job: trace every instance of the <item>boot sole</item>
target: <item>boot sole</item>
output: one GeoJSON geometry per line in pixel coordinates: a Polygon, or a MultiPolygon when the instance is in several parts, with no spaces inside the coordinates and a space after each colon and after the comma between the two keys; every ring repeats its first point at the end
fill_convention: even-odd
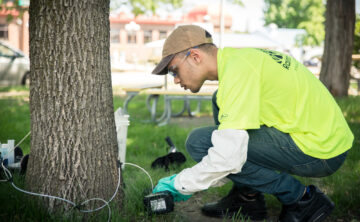
{"type": "Polygon", "coordinates": [[[330,205],[322,206],[319,210],[315,212],[311,218],[310,217],[309,222],[319,222],[324,221],[324,219],[330,215],[335,206],[334,203],[330,202],[332,203],[330,205]]]}

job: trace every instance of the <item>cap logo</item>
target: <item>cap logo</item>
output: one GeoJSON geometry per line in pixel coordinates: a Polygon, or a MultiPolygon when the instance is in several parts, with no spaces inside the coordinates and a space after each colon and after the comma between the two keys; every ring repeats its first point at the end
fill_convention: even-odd
{"type": "Polygon", "coordinates": [[[211,38],[212,37],[210,33],[209,32],[205,30],[205,37],[207,38],[211,38]]]}

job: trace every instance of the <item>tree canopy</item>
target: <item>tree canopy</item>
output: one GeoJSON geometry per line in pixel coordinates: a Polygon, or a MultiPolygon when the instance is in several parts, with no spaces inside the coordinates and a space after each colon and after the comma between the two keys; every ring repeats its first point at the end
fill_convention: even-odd
{"type": "MultiPolygon", "coordinates": [[[[161,6],[168,5],[166,6],[171,6],[173,8],[178,8],[182,6],[182,0],[150,0],[152,1],[146,0],[111,0],[110,5],[111,9],[115,9],[120,7],[122,5],[128,5],[132,10],[135,16],[149,12],[155,13],[155,10],[161,6]]],[[[24,12],[28,10],[28,8],[23,6],[23,4],[21,0],[0,0],[0,10],[4,9],[7,10],[15,10],[19,12],[20,12],[20,18],[24,12]],[[13,3],[8,5],[3,3],[8,3],[6,2],[11,2],[13,3]]],[[[12,21],[13,17],[10,13],[7,19],[8,21],[12,21]]],[[[231,0],[236,3],[242,2],[241,1],[241,0],[231,0]]]]}
{"type": "Polygon", "coordinates": [[[301,39],[301,43],[305,45],[319,45],[323,42],[325,34],[324,23],[325,19],[324,15],[325,11],[325,6],[322,0],[265,0],[265,7],[264,11],[265,23],[267,25],[274,23],[281,28],[295,28],[304,29],[307,31],[307,35],[303,36],[301,39]]]}
{"type": "Polygon", "coordinates": [[[126,5],[130,7],[135,16],[139,15],[140,14],[145,14],[146,12],[150,12],[155,13],[156,9],[160,7],[165,5],[170,6],[173,8],[178,8],[182,6],[182,0],[150,0],[152,1],[146,0],[127,0],[129,1],[123,0],[111,0],[110,5],[111,9],[119,8],[122,5],[126,5]]]}
{"type": "MultiPolygon", "coordinates": [[[[183,3],[183,0],[127,0],[111,0],[111,6],[110,4],[111,9],[119,8],[122,5],[127,5],[132,9],[132,13],[136,16],[140,14],[144,14],[148,12],[150,12],[155,13],[156,9],[157,9],[163,6],[167,6],[167,8],[170,8],[175,9],[181,7],[183,3]]],[[[229,3],[243,6],[243,4],[242,0],[228,0],[229,3]]]]}
{"type": "MultiPolygon", "coordinates": [[[[16,0],[0,0],[0,12],[1,10],[10,11],[16,11],[19,13],[18,17],[22,17],[25,11],[26,12],[28,9],[27,5],[28,6],[25,2],[26,1],[16,0]]],[[[7,22],[11,22],[13,18],[13,16],[10,12],[7,16],[7,22]]]]}

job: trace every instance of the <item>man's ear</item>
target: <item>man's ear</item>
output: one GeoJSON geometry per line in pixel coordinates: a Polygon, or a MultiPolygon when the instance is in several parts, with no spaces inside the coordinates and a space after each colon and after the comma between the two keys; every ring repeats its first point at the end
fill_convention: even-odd
{"type": "Polygon", "coordinates": [[[191,48],[190,56],[196,63],[200,63],[203,57],[202,53],[203,53],[202,51],[196,48],[192,49],[191,48]]]}

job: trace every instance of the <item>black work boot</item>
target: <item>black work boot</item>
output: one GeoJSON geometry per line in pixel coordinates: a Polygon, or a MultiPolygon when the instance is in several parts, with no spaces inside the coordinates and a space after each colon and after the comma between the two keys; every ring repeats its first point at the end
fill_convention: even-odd
{"type": "Polygon", "coordinates": [[[239,210],[241,215],[252,220],[264,220],[267,216],[265,200],[264,199],[264,195],[260,193],[257,193],[253,196],[246,195],[242,194],[239,188],[234,185],[232,189],[229,194],[217,202],[209,203],[205,204],[202,208],[202,211],[205,215],[213,217],[232,217],[238,214],[239,210]]]}
{"type": "Polygon", "coordinates": [[[326,217],[330,215],[335,205],[329,198],[316,187],[313,184],[308,186],[309,191],[301,200],[296,203],[289,205],[283,205],[281,213],[278,221],[285,222],[318,222],[323,221],[326,217]]]}

